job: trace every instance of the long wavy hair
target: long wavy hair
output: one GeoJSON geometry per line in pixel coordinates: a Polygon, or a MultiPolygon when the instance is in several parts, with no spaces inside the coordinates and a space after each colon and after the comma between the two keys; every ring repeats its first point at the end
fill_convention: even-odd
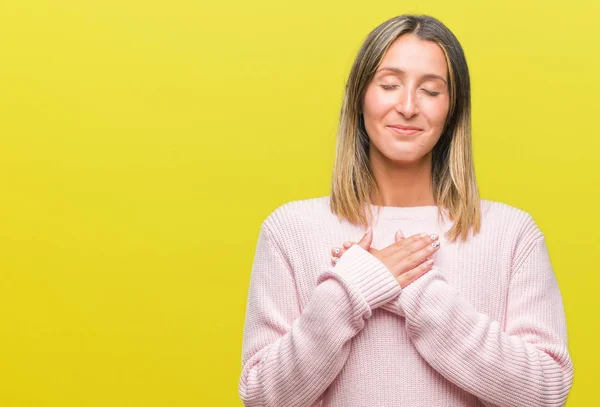
{"type": "Polygon", "coordinates": [[[411,33],[421,39],[438,44],[444,52],[448,68],[450,103],[449,110],[440,139],[433,148],[431,176],[435,203],[438,207],[438,219],[444,216],[443,209],[454,223],[446,235],[447,239],[453,242],[460,236],[466,242],[470,228],[477,234],[480,230],[481,218],[480,199],[475,177],[471,141],[471,112],[469,71],[463,49],[453,33],[440,21],[430,16],[422,15],[400,15],[385,21],[369,33],[361,47],[351,69],[346,85],[337,134],[336,154],[331,185],[330,210],[340,218],[366,227],[374,216],[369,207],[372,193],[379,197],[379,190],[369,160],[370,141],[364,125],[361,104],[367,88],[390,45],[402,35],[411,33]]]}

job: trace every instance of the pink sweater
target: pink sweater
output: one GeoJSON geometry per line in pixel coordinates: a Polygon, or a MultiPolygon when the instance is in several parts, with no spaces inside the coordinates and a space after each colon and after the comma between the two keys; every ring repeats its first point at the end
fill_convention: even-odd
{"type": "Polygon", "coordinates": [[[383,263],[361,247],[354,245],[342,256],[336,267],[331,266],[331,248],[348,240],[357,241],[364,235],[365,229],[338,220],[329,210],[329,196],[287,202],[273,211],[262,224],[258,238],[248,294],[242,353],[243,368],[239,384],[239,395],[246,406],[386,407],[391,406],[563,406],[572,385],[573,368],[568,349],[564,308],[543,235],[529,213],[503,203],[482,200],[482,231],[466,243],[449,243],[443,234],[453,222],[437,223],[437,206],[385,207],[373,225],[374,235],[372,247],[380,250],[393,242],[396,229],[402,229],[406,237],[421,232],[439,232],[441,247],[434,255],[435,267],[403,290],[383,263]]]}

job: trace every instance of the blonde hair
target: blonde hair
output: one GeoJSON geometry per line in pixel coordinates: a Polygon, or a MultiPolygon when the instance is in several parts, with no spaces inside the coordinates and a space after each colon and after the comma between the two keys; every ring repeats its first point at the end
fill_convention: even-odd
{"type": "Polygon", "coordinates": [[[370,144],[361,112],[361,105],[366,89],[390,45],[400,36],[410,33],[423,40],[437,43],[444,52],[448,68],[450,106],[442,134],[432,152],[432,169],[431,173],[434,199],[439,208],[438,219],[443,216],[442,209],[446,209],[449,217],[454,222],[446,237],[453,242],[460,236],[465,241],[471,228],[478,234],[481,221],[480,200],[473,163],[471,141],[470,79],[467,64],[462,47],[450,30],[438,20],[430,16],[402,15],[387,20],[374,29],[366,38],[360,49],[352,67],[345,89],[338,127],[336,154],[331,185],[330,206],[333,214],[352,223],[367,226],[370,222],[365,210],[371,202],[371,192],[380,193],[369,162],[369,152],[370,144]]]}

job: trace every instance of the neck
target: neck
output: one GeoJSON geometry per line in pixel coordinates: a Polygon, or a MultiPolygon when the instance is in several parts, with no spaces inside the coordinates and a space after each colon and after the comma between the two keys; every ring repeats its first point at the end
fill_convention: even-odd
{"type": "Polygon", "coordinates": [[[374,192],[371,196],[372,204],[380,206],[407,207],[424,206],[435,206],[431,177],[432,157],[431,152],[418,161],[413,163],[400,164],[393,162],[381,155],[375,158],[373,153],[370,158],[371,165],[379,190],[379,197],[374,192]]]}

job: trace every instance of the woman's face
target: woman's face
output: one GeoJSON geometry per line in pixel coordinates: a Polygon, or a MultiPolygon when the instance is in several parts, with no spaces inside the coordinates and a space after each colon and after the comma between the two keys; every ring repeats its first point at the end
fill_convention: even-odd
{"type": "Polygon", "coordinates": [[[371,141],[370,155],[371,160],[387,159],[397,163],[416,163],[424,159],[431,151],[440,138],[449,108],[449,93],[446,58],[440,46],[433,42],[422,40],[411,34],[405,34],[395,40],[387,51],[365,93],[362,109],[364,118],[365,127],[371,141]]]}

